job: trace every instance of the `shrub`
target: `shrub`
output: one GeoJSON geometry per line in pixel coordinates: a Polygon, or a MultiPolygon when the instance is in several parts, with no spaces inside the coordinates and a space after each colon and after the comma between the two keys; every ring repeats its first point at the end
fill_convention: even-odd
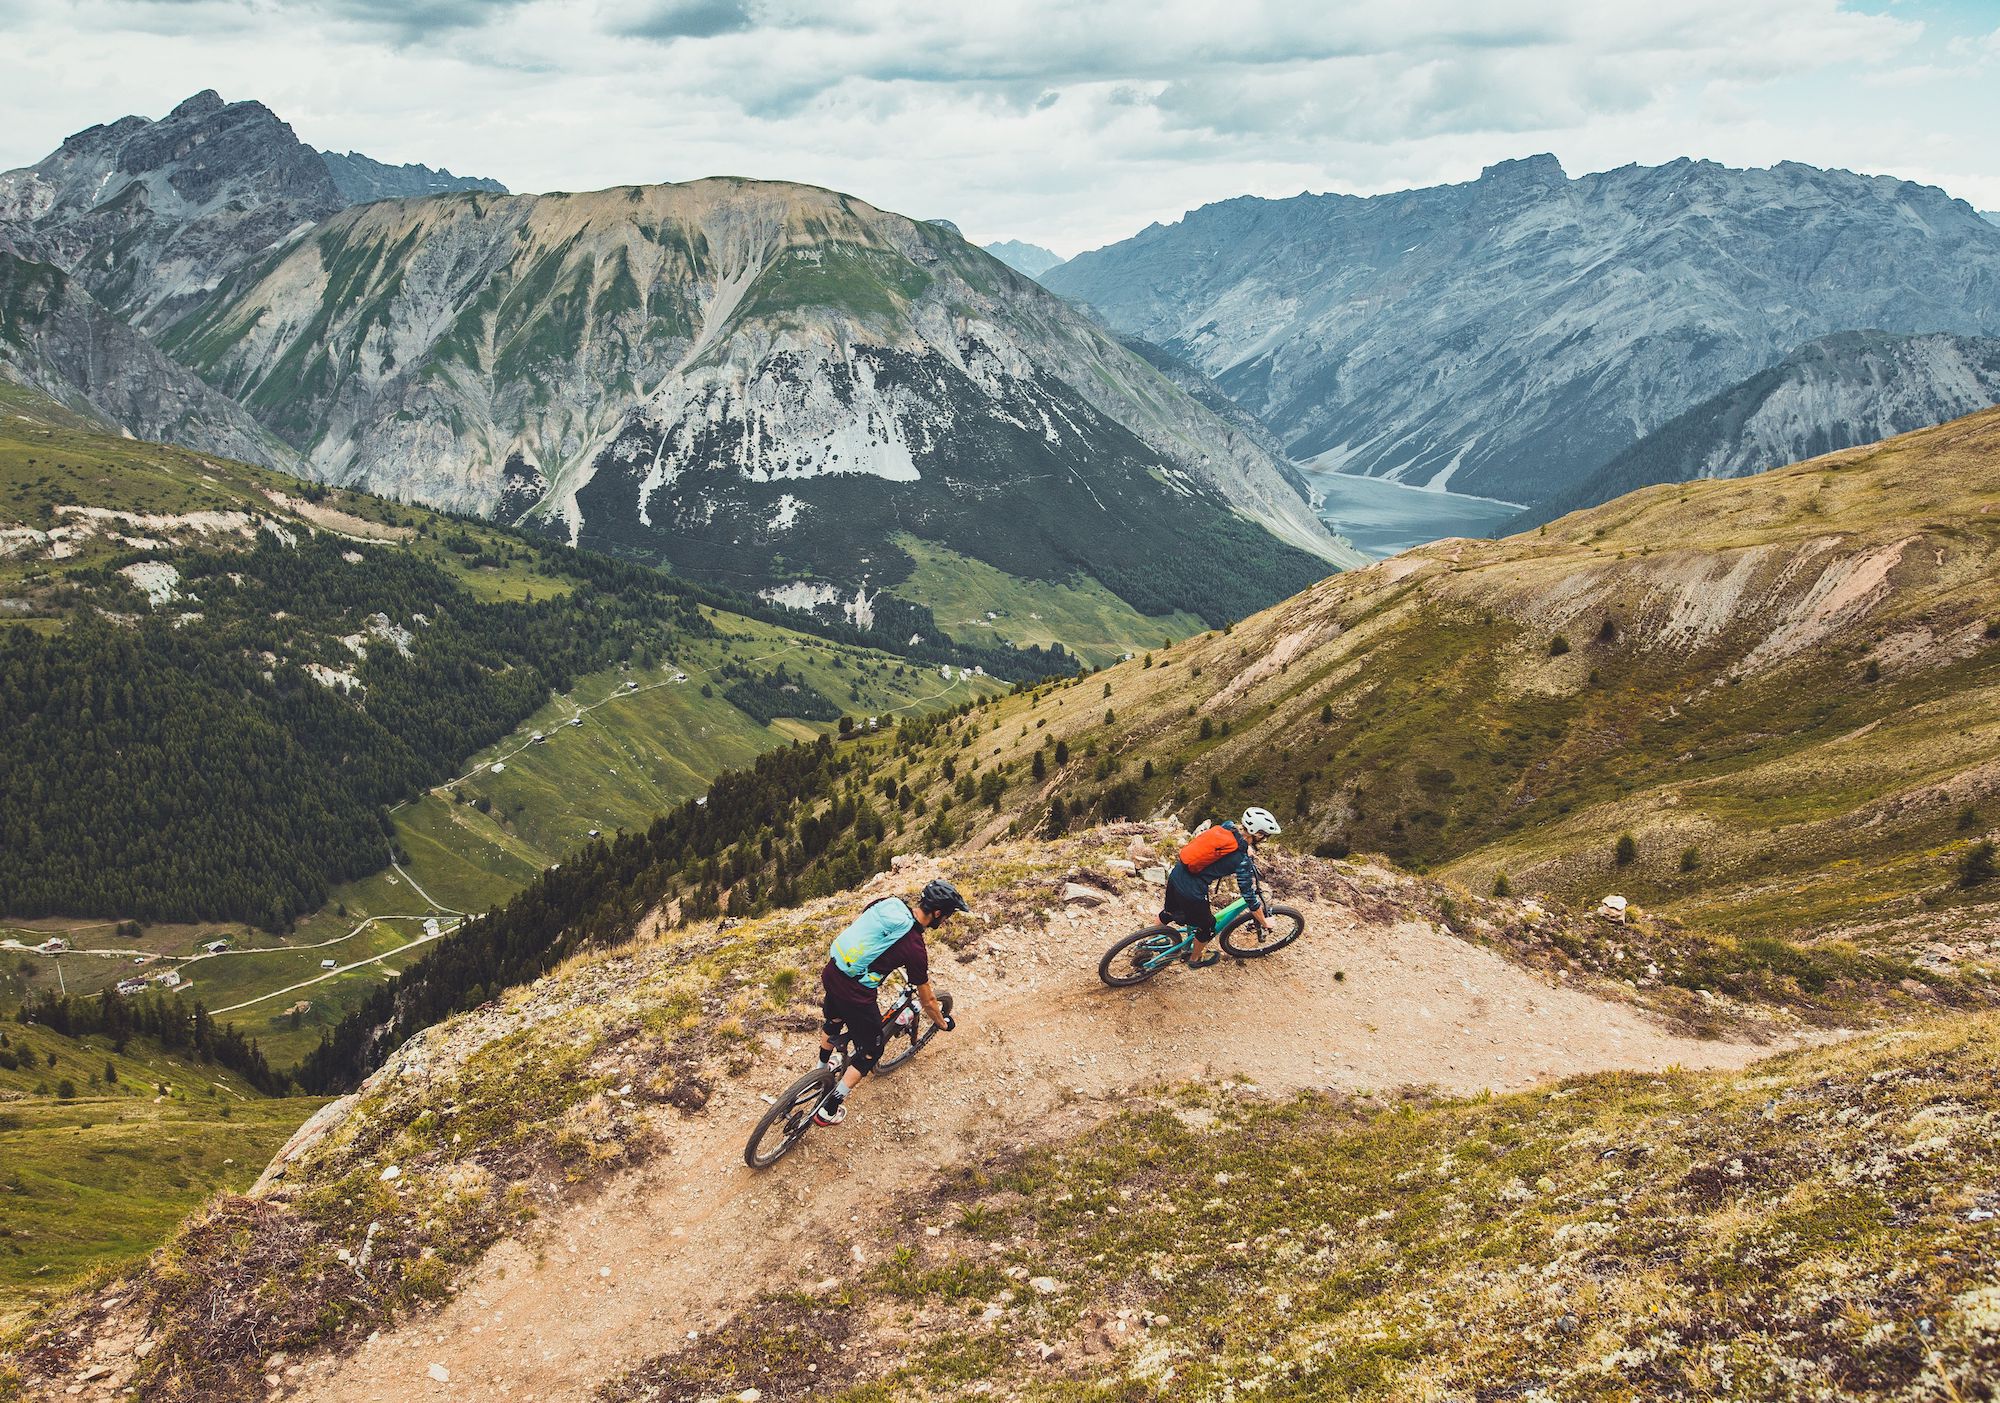
{"type": "Polygon", "coordinates": [[[1679,861],[1680,872],[1687,873],[1695,871],[1699,865],[1700,859],[1698,849],[1691,845],[1682,851],[1679,861]]]}
{"type": "Polygon", "coordinates": [[[1212,720],[1207,717],[1203,717],[1198,728],[1198,738],[1203,741],[1207,741],[1213,737],[1214,731],[1212,720]]]}
{"type": "Polygon", "coordinates": [[[1349,844],[1344,838],[1334,837],[1320,842],[1313,850],[1315,856],[1330,859],[1345,859],[1350,855],[1351,849],[1349,844]]]}
{"type": "Polygon", "coordinates": [[[1558,634],[1551,638],[1548,650],[1550,656],[1560,656],[1570,651],[1570,645],[1565,636],[1558,634]]]}
{"type": "Polygon", "coordinates": [[[69,1100],[74,1099],[77,1093],[74,1083],[69,1078],[62,1078],[56,1084],[56,1097],[61,1100],[69,1100]]]}
{"type": "Polygon", "coordinates": [[[1872,658],[1867,661],[1862,680],[1869,683],[1873,683],[1879,680],[1881,676],[1881,668],[1878,660],[1872,658]]]}
{"type": "Polygon", "coordinates": [[[1044,831],[1048,837],[1059,837],[1066,831],[1068,824],[1068,816],[1067,807],[1061,797],[1057,796],[1051,802],[1044,831]]]}
{"type": "Polygon", "coordinates": [[[116,1084],[118,1080],[118,1072],[113,1060],[107,1059],[104,1066],[103,1075],[104,1082],[108,1084],[116,1084]]]}
{"type": "Polygon", "coordinates": [[[1606,616],[1601,625],[1597,637],[1599,642],[1608,644],[1616,640],[1619,632],[1616,620],[1610,616],[1606,616]]]}
{"type": "Polygon", "coordinates": [[[1961,863],[1958,880],[1959,887],[1968,889],[1981,885],[1992,879],[1995,874],[1995,844],[1990,840],[1983,840],[1969,849],[1961,863]]]}
{"type": "Polygon", "coordinates": [[[1331,724],[1334,714],[1330,703],[1323,703],[1319,716],[1321,725],[1331,724]]]}
{"type": "Polygon", "coordinates": [[[1957,828],[1961,831],[1968,831],[1976,827],[1979,822],[1979,816],[1975,806],[1968,804],[1962,808],[1957,817],[1957,828]]]}
{"type": "Polygon", "coordinates": [[[1060,766],[1067,763],[1069,758],[1069,750],[1065,740],[1057,740],[1054,749],[1054,763],[1060,766]]]}
{"type": "Polygon", "coordinates": [[[1636,859],[1637,853],[1636,838],[1629,832],[1619,834],[1614,847],[1614,860],[1618,866],[1628,865],[1636,859]]]}
{"type": "Polygon", "coordinates": [[[1493,885],[1492,893],[1495,898],[1505,898],[1512,895],[1512,889],[1508,878],[1504,871],[1497,875],[1493,885]]]}

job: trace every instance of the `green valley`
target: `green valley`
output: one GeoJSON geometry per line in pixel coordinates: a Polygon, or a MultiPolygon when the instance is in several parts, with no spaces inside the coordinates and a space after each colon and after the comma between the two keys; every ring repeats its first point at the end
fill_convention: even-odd
{"type": "MultiPolygon", "coordinates": [[[[46,686],[89,656],[99,679],[125,679],[125,691],[67,690],[60,706],[131,714],[134,738],[151,726],[145,687],[165,698],[194,657],[219,680],[240,666],[230,656],[260,649],[280,681],[268,720],[219,691],[205,747],[143,781],[109,772],[96,781],[103,802],[131,810],[119,785],[139,784],[147,804],[175,811],[171,790],[228,782],[215,772],[234,743],[285,716],[311,718],[345,756],[324,747],[323,761],[283,740],[273,797],[353,796],[345,816],[284,818],[281,806],[266,826],[299,833],[323,856],[282,860],[302,873],[300,881],[215,902],[201,896],[204,884],[237,883],[226,867],[186,866],[170,843],[155,878],[131,882],[126,897],[75,909],[81,867],[70,885],[22,829],[20,891],[34,895],[0,904],[0,934],[13,947],[0,999],[44,990],[86,995],[173,969],[182,988],[220,1016],[239,1023],[285,1066],[313,1045],[321,1031],[463,917],[503,901],[564,854],[698,795],[723,770],[744,765],[762,751],[832,731],[839,714],[884,720],[1001,688],[934,643],[921,661],[868,647],[856,634],[800,631],[765,605],[735,613],[713,593],[438,513],[299,482],[251,466],[108,435],[74,412],[9,385],[0,422],[0,647],[45,639],[17,658],[11,677],[46,686]],[[454,626],[457,657],[424,673],[425,648],[454,626]],[[407,715],[423,733],[368,731],[368,715],[407,715]],[[37,951],[52,937],[76,948],[57,958],[37,951]],[[171,885],[172,902],[158,902],[144,880],[171,885]],[[452,735],[470,735],[478,749],[451,754],[452,735]],[[364,820],[369,801],[383,805],[385,828],[364,820]]],[[[17,755],[62,744],[58,705],[32,690],[19,698],[17,755]]],[[[247,840],[202,804],[214,856],[247,840]]],[[[25,770],[12,783],[47,786],[25,770]]]]}
{"type": "Polygon", "coordinates": [[[240,1191],[254,1180],[271,1155],[319,1103],[311,1098],[268,1098],[235,1072],[142,1038],[73,1037],[11,1019],[0,1025],[0,1332],[96,1271],[116,1267],[151,1250],[181,1217],[220,1188],[240,1191]]]}

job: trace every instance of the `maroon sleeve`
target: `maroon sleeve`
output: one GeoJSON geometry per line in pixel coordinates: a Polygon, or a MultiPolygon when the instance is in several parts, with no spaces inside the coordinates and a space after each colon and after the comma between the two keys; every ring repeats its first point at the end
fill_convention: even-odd
{"type": "Polygon", "coordinates": [[[899,961],[904,967],[908,981],[913,986],[925,984],[929,979],[928,952],[921,928],[914,928],[898,943],[899,961]]]}
{"type": "Polygon", "coordinates": [[[928,953],[921,926],[912,925],[911,929],[873,961],[869,968],[879,974],[886,975],[900,967],[904,970],[910,984],[917,986],[929,980],[928,953]]]}

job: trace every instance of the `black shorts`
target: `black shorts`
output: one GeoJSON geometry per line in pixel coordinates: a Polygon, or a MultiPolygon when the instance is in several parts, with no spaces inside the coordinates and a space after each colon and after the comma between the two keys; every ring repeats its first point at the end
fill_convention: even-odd
{"type": "Polygon", "coordinates": [[[1166,888],[1165,905],[1160,917],[1164,923],[1176,923],[1192,928],[1198,940],[1207,941],[1215,935],[1215,913],[1206,897],[1189,896],[1170,883],[1166,888]]]}
{"type": "Polygon", "coordinates": [[[884,1050],[885,1032],[879,1008],[871,992],[864,1003],[853,991],[865,991],[865,987],[836,972],[823,971],[823,1031],[837,1045],[844,1033],[851,1037],[854,1049],[851,1063],[865,1074],[873,1071],[884,1050]]]}

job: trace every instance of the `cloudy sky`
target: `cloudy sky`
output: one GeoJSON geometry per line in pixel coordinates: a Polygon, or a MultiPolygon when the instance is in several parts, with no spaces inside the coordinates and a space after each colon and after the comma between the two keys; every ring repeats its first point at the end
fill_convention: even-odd
{"type": "Polygon", "coordinates": [[[1018,236],[1072,255],[1221,197],[1335,190],[1362,194],[1472,178],[1492,160],[1552,150],[1571,173],[1694,155],[1746,166],[1790,159],[1933,182],[1987,210],[2000,202],[2000,0],[1378,0],[1371,4],[1246,0],[692,0],[0,0],[0,170],[36,161],[73,130],[132,112],[156,117],[199,88],[265,101],[313,145],[497,177],[516,190],[576,189],[727,174],[812,181],[917,217],[951,217],[976,241],[1018,236]]]}

